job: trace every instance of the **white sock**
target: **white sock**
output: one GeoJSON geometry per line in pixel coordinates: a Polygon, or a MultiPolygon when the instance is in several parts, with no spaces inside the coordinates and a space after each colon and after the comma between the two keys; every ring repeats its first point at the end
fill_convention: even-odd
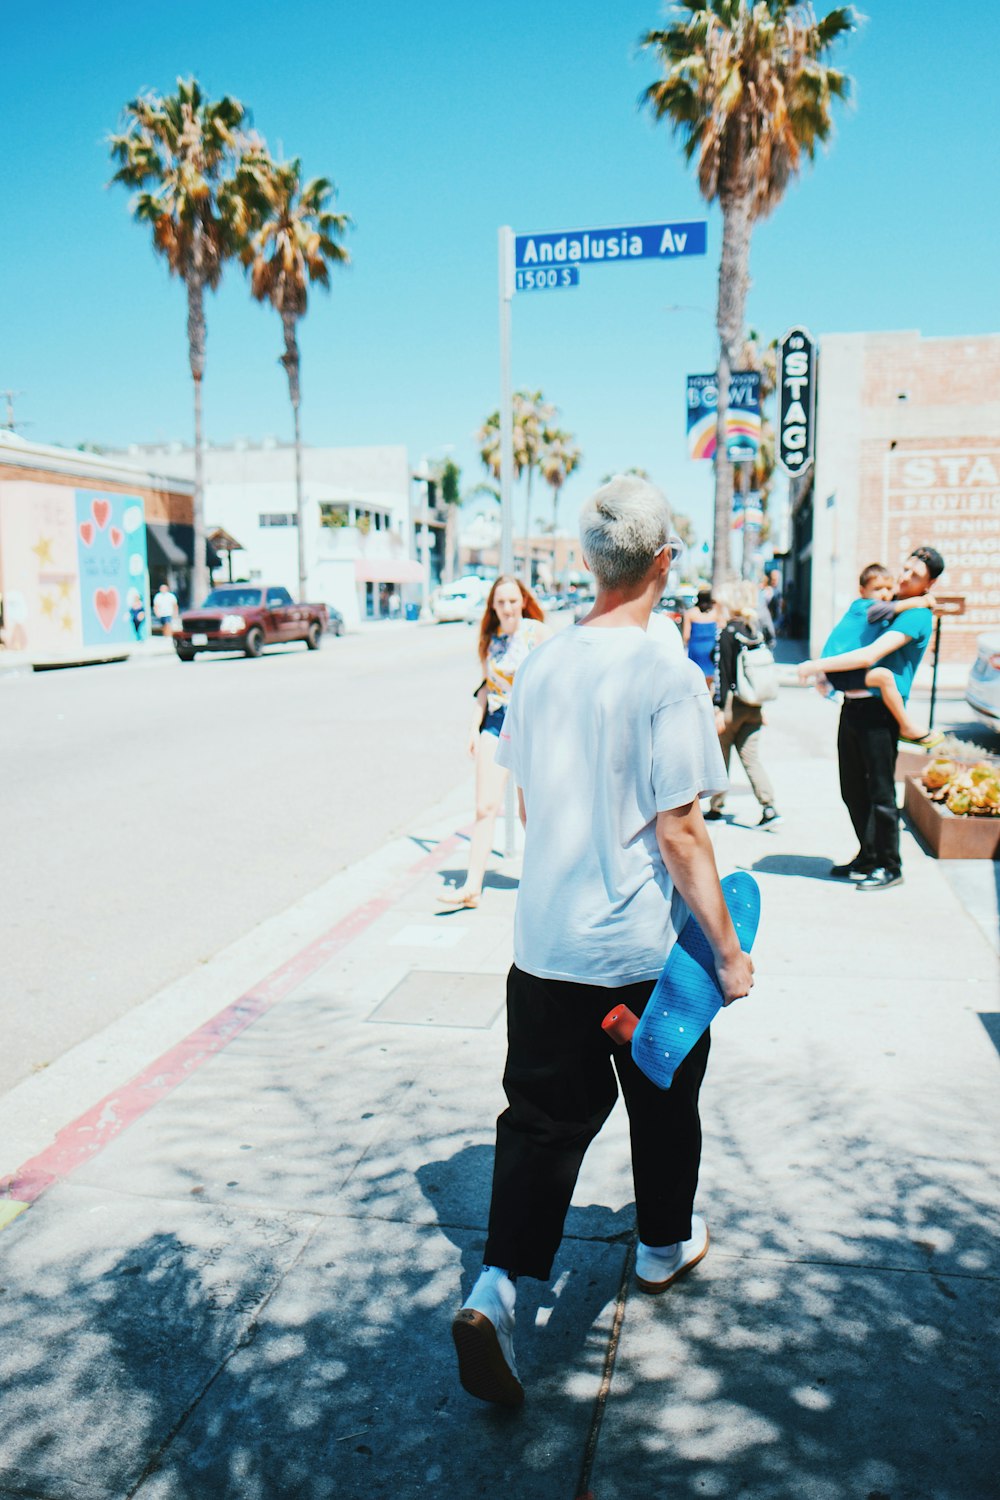
{"type": "Polygon", "coordinates": [[[484,1265],[479,1279],[481,1282],[485,1280],[492,1282],[495,1286],[508,1313],[513,1313],[516,1300],[516,1285],[504,1268],[484,1265]]]}

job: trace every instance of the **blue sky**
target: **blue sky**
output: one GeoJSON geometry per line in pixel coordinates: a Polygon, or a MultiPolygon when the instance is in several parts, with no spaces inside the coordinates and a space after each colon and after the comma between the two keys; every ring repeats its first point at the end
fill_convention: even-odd
{"type": "MultiPolygon", "coordinates": [[[[684,376],[713,368],[719,213],[705,208],[669,131],[638,111],[636,99],[655,71],[636,39],[663,16],[663,6],[627,0],[507,7],[386,0],[379,6],[288,0],[282,5],[106,0],[99,8],[59,1],[5,9],[5,81],[2,97],[5,300],[0,385],[23,391],[16,408],[30,438],[69,443],[191,438],[184,292],[152,254],[146,231],[130,221],[126,191],[112,188],[105,140],[127,98],[194,72],[208,92],[240,97],[275,152],[301,156],[306,175],[330,175],[357,226],[349,238],[353,267],[335,275],[331,295],[316,294],[302,330],[304,435],[313,444],[405,443],[412,459],[452,451],[469,487],[481,477],[474,431],[498,399],[496,232],[502,222],[522,231],[708,217],[708,255],[699,261],[592,268],[575,289],[514,299],[514,384],[542,387],[585,452],[585,463],[563,493],[566,520],[604,473],[639,463],[703,529],[708,524],[711,470],[684,457],[684,376]]],[[[952,30],[940,0],[870,0],[863,31],[838,51],[838,62],[858,80],[855,106],[840,112],[835,140],[753,237],[748,322],[770,338],[795,322],[822,332],[909,328],[934,336],[1000,330],[996,271],[999,230],[995,61],[1000,49],[1000,6],[978,5],[971,32],[952,30]]],[[[209,303],[205,412],[208,439],[292,435],[277,316],[253,304],[236,268],[209,303]]]]}

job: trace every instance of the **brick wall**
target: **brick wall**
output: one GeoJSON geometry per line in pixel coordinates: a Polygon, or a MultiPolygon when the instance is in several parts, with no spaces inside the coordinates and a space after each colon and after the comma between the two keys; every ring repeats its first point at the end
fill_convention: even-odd
{"type": "MultiPolygon", "coordinates": [[[[975,654],[975,636],[990,628],[1000,628],[1000,336],[922,339],[917,333],[830,336],[821,341],[820,396],[830,417],[820,427],[819,442],[834,453],[817,452],[818,481],[851,496],[850,555],[841,558],[846,588],[865,564],[878,560],[895,569],[911,549],[926,543],[939,549],[948,566],[939,586],[942,592],[966,595],[967,614],[943,622],[942,661],[970,662],[975,654]],[[822,390],[827,368],[834,388],[822,390]],[[861,360],[844,357],[860,346],[861,360]],[[857,414],[848,433],[846,414],[857,414]],[[845,413],[842,432],[837,421],[845,413]]],[[[826,619],[814,622],[815,633],[823,634],[826,619]]]]}

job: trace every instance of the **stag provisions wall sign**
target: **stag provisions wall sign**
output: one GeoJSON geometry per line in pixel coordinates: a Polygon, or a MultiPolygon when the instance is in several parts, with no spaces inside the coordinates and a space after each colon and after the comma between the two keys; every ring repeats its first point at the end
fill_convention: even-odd
{"type": "Polygon", "coordinates": [[[792,328],[784,335],[779,346],[778,412],[779,418],[778,445],[778,461],[790,476],[802,475],[815,458],[816,344],[804,328],[792,328]]]}

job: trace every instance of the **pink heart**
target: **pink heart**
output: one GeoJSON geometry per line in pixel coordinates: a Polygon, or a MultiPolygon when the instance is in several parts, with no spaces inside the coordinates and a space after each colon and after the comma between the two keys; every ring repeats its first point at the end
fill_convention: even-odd
{"type": "Polygon", "coordinates": [[[96,589],[93,600],[96,613],[105,631],[110,632],[117,618],[119,601],[119,594],[117,588],[111,587],[107,589],[96,589]]]}
{"type": "Polygon", "coordinates": [[[103,529],[107,523],[110,513],[111,507],[110,502],[106,499],[94,499],[91,507],[94,520],[99,528],[103,529]]]}
{"type": "Polygon", "coordinates": [[[116,527],[112,527],[109,533],[110,539],[113,547],[117,548],[121,545],[123,538],[123,532],[116,527]]]}
{"type": "Polygon", "coordinates": [[[93,540],[94,532],[93,524],[89,521],[79,523],[79,533],[82,540],[87,547],[91,546],[93,540]]]}

